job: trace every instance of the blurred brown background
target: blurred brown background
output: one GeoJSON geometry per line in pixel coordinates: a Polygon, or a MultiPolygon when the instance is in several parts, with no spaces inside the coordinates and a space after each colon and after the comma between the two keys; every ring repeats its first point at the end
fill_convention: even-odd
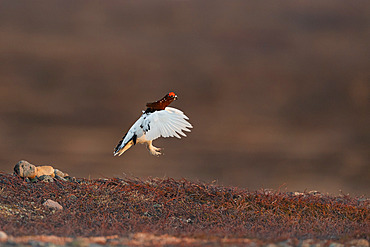
{"type": "Polygon", "coordinates": [[[317,190],[334,194],[345,193],[369,196],[370,180],[369,146],[370,142],[369,83],[370,54],[369,47],[370,1],[320,1],[170,1],[163,0],[133,1],[17,1],[9,0],[0,2],[0,171],[10,172],[17,161],[25,159],[37,165],[50,164],[74,176],[95,178],[131,175],[144,179],[149,176],[184,178],[254,189],[265,188],[296,190],[317,190]],[[145,103],[159,99],[170,91],[176,92],[180,98],[171,106],[181,109],[189,116],[194,128],[186,139],[158,139],[154,145],[164,148],[165,155],[158,158],[150,155],[144,145],[137,145],[119,158],[112,156],[113,148],[145,108],[145,103]]]}

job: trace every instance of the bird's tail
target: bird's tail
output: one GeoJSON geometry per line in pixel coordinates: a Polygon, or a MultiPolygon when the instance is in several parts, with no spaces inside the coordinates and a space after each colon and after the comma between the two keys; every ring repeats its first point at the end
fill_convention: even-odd
{"type": "Polygon", "coordinates": [[[114,156],[119,156],[121,155],[126,151],[132,146],[134,145],[134,144],[133,140],[130,140],[127,144],[123,146],[124,145],[119,145],[123,143],[121,141],[117,146],[114,151],[114,156]]]}
{"type": "Polygon", "coordinates": [[[121,139],[121,140],[115,148],[113,153],[115,157],[116,156],[119,156],[123,154],[126,151],[132,146],[136,144],[136,135],[135,135],[126,143],[124,143],[124,140],[127,134],[121,139]]]}

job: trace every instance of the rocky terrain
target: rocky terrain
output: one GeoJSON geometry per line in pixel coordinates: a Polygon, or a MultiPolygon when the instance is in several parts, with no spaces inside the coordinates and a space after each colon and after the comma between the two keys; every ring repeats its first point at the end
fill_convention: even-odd
{"type": "Polygon", "coordinates": [[[32,246],[96,246],[103,245],[154,246],[200,245],[239,246],[369,246],[370,220],[370,200],[363,197],[352,197],[348,195],[332,196],[313,191],[293,192],[274,190],[266,190],[250,191],[242,188],[220,186],[214,183],[191,182],[185,179],[176,180],[169,178],[150,178],[145,181],[131,177],[121,178],[88,179],[68,177],[64,179],[53,178],[46,180],[23,178],[16,174],[0,173],[0,241],[5,246],[20,244],[32,246]]]}

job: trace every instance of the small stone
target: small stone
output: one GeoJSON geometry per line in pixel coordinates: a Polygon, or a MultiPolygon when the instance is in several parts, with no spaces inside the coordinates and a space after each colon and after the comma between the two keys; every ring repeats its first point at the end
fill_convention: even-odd
{"type": "Polygon", "coordinates": [[[44,182],[48,182],[46,183],[50,182],[54,182],[54,180],[51,176],[47,175],[43,175],[36,178],[39,179],[37,180],[44,182]]]}
{"type": "Polygon", "coordinates": [[[0,242],[6,242],[8,238],[7,234],[3,231],[0,231],[0,242]]]}
{"type": "Polygon", "coordinates": [[[63,208],[59,203],[54,201],[50,199],[46,200],[43,204],[45,206],[51,209],[59,210],[63,210],[63,208]]]}
{"type": "Polygon", "coordinates": [[[47,175],[53,177],[55,176],[54,172],[54,168],[50,166],[39,166],[37,167],[36,168],[36,176],[39,177],[43,175],[47,175]]]}
{"type": "Polygon", "coordinates": [[[185,222],[190,224],[194,223],[193,222],[191,218],[188,218],[188,220],[187,218],[185,222]]]}
{"type": "Polygon", "coordinates": [[[314,191],[310,191],[307,193],[314,196],[318,196],[320,197],[323,195],[318,191],[312,190],[314,191]]]}
{"type": "Polygon", "coordinates": [[[66,173],[64,173],[58,169],[54,169],[54,172],[55,176],[63,177],[64,178],[68,176],[68,174],[66,173]]]}
{"type": "Polygon", "coordinates": [[[14,168],[14,172],[20,176],[21,177],[35,178],[36,174],[36,167],[32,164],[27,161],[23,160],[21,160],[16,164],[14,168]]]}

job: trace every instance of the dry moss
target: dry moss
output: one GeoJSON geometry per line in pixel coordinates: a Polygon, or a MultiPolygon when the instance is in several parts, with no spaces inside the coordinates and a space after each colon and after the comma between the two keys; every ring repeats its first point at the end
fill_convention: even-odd
{"type": "Polygon", "coordinates": [[[266,190],[254,191],[185,180],[163,179],[150,179],[146,181],[131,178],[119,179],[78,179],[74,182],[57,180],[53,183],[30,183],[16,176],[0,173],[0,218],[0,229],[13,236],[41,234],[64,236],[102,236],[115,235],[126,236],[131,233],[142,232],[194,237],[243,237],[276,240],[290,238],[340,239],[359,238],[369,239],[369,210],[370,204],[368,199],[345,196],[335,197],[318,193],[294,193],[266,190]],[[42,204],[46,199],[51,199],[61,204],[64,209],[57,212],[45,209],[42,204]],[[18,208],[17,215],[5,212],[9,209],[18,208]]]}

